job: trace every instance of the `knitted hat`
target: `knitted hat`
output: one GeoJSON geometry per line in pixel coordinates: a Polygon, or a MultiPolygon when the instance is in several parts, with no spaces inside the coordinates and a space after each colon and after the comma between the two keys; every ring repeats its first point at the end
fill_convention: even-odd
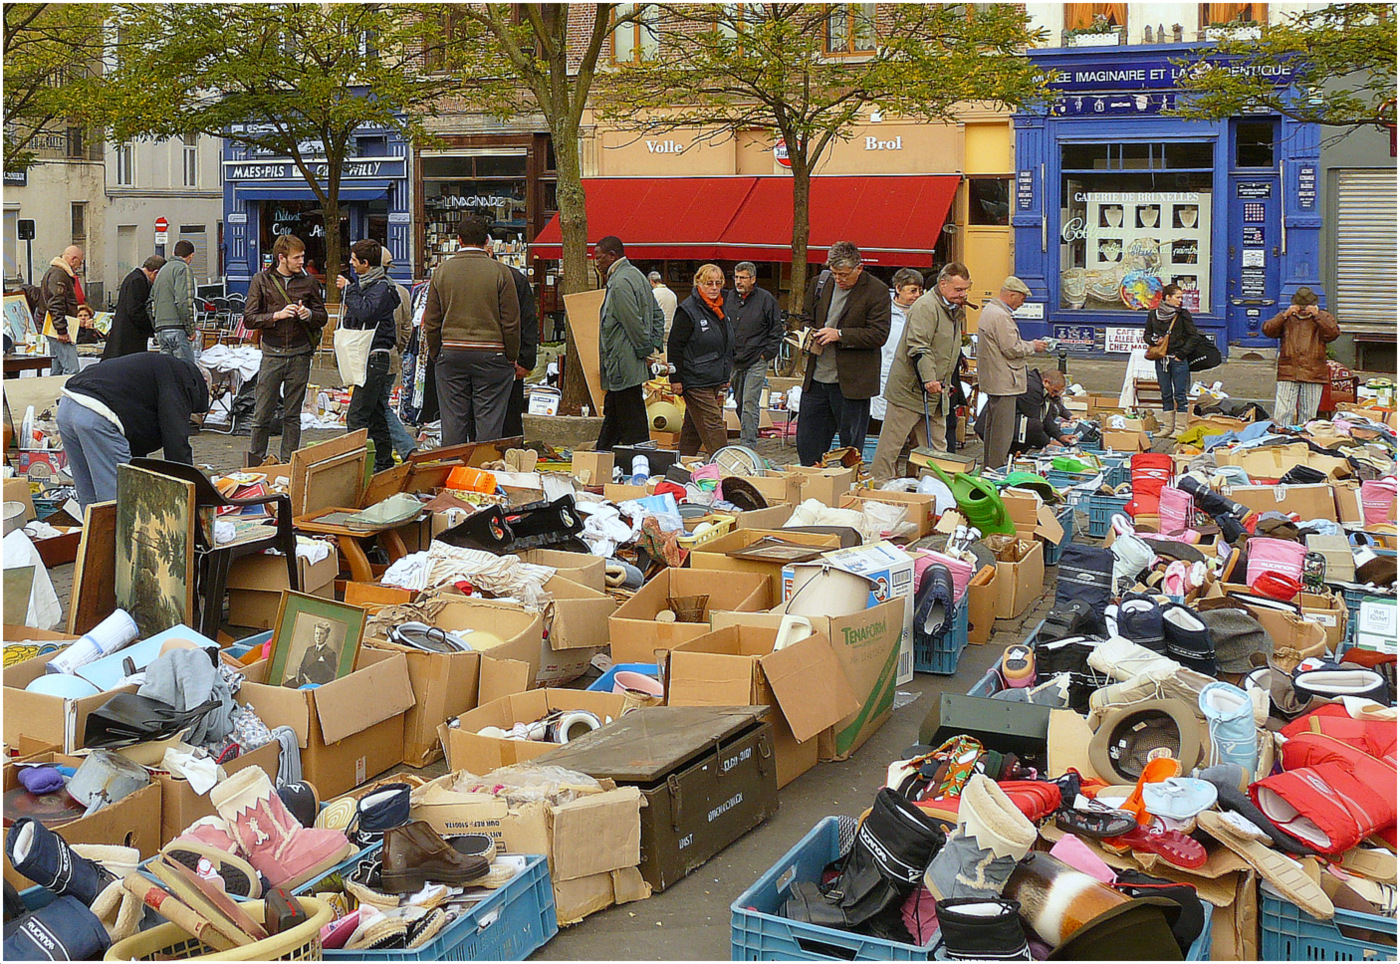
{"type": "Polygon", "coordinates": [[[1252,658],[1256,652],[1272,656],[1274,649],[1273,641],[1256,618],[1246,610],[1232,605],[1217,605],[1210,608],[1198,603],[1198,617],[1208,626],[1215,648],[1216,665],[1221,672],[1233,674],[1246,673],[1263,664],[1263,659],[1256,663],[1252,658]]]}

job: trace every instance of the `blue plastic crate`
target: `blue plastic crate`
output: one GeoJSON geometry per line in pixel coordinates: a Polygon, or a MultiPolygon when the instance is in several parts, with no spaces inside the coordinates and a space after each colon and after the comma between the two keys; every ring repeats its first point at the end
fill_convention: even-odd
{"type": "Polygon", "coordinates": [[[1366,928],[1379,934],[1394,936],[1396,932],[1396,919],[1337,908],[1333,920],[1320,920],[1312,917],[1293,903],[1282,898],[1267,885],[1260,885],[1260,960],[1330,961],[1395,960],[1397,948],[1392,944],[1375,943],[1344,936],[1338,928],[1339,924],[1366,928]]]}
{"type": "Polygon", "coordinates": [[[1103,458],[1105,469],[1105,482],[1111,487],[1115,488],[1131,480],[1130,457],[1126,456],[1111,456],[1103,458]]]}
{"type": "Polygon", "coordinates": [[[985,698],[991,698],[1003,688],[1001,678],[997,666],[993,665],[980,680],[969,689],[967,696],[985,698]]]}
{"type": "Polygon", "coordinates": [[[936,939],[924,946],[895,942],[792,920],[778,915],[794,881],[819,881],[824,867],[839,856],[838,817],[825,817],[792,849],[731,904],[731,961],[803,960],[908,961],[930,959],[936,939]]]}
{"type": "Polygon", "coordinates": [[[1073,541],[1075,522],[1075,507],[1071,505],[1062,509],[1056,518],[1063,530],[1063,535],[1060,541],[1053,545],[1047,544],[1044,549],[1044,564],[1049,565],[1056,565],[1065,548],[1073,541]]]}
{"type": "Polygon", "coordinates": [[[1085,472],[1073,472],[1052,468],[1045,472],[1046,480],[1052,485],[1059,488],[1076,485],[1094,479],[1099,473],[1093,471],[1085,472]]]}
{"type": "Polygon", "coordinates": [[[867,435],[862,446],[862,455],[863,461],[867,464],[873,463],[876,446],[878,443],[878,435],[875,436],[867,435]]]}
{"type": "Polygon", "coordinates": [[[921,645],[918,632],[915,634],[914,651],[914,668],[916,672],[944,675],[955,674],[960,655],[969,642],[969,619],[968,602],[966,594],[961,603],[957,606],[947,629],[931,646],[921,645]]]}
{"type": "Polygon", "coordinates": [[[611,667],[596,680],[587,687],[587,691],[612,693],[615,678],[618,672],[629,671],[639,673],[659,679],[659,665],[654,663],[629,663],[627,664],[616,664],[611,667]]]}
{"type": "Polygon", "coordinates": [[[1092,538],[1102,538],[1108,534],[1112,514],[1125,511],[1130,500],[1127,496],[1110,496],[1099,494],[1092,494],[1085,500],[1084,505],[1089,516],[1087,533],[1092,538]]]}

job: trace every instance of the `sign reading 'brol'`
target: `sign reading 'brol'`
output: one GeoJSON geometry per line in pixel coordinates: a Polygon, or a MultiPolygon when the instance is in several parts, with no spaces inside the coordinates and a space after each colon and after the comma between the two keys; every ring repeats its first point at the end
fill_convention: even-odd
{"type": "Polygon", "coordinates": [[[865,139],[865,150],[870,151],[895,151],[902,150],[902,136],[897,136],[892,140],[880,140],[873,136],[867,136],[865,139]]]}

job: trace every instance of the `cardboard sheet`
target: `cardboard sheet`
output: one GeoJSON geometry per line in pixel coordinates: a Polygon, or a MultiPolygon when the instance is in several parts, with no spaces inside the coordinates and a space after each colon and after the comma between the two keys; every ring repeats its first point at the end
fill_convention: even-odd
{"type": "Polygon", "coordinates": [[[565,295],[564,300],[567,322],[573,334],[579,362],[583,371],[596,414],[601,414],[604,393],[601,383],[600,337],[600,311],[606,292],[605,288],[565,295]]]}

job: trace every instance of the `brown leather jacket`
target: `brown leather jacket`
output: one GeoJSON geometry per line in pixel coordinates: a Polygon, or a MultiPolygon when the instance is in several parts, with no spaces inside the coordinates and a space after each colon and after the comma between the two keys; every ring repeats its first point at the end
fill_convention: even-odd
{"type": "Polygon", "coordinates": [[[1339,325],[1333,314],[1315,307],[1315,315],[1311,318],[1296,314],[1289,316],[1286,309],[1263,324],[1262,331],[1265,336],[1280,340],[1277,363],[1277,376],[1279,380],[1309,383],[1325,383],[1331,380],[1326,355],[1326,344],[1338,338],[1340,333],[1339,325]]]}
{"type": "MultiPolygon", "coordinates": [[[[825,350],[834,349],[841,393],[849,399],[866,399],[880,393],[881,349],[889,335],[891,323],[891,301],[888,287],[868,271],[863,271],[849,292],[842,317],[838,319],[827,318],[836,282],[829,276],[818,296],[817,289],[821,281],[821,274],[810,283],[804,303],[803,320],[813,328],[832,327],[841,330],[841,341],[825,350]]],[[[803,385],[804,392],[809,390],[816,366],[814,358],[809,359],[803,385]]]]}
{"type": "Polygon", "coordinates": [[[244,326],[261,330],[261,347],[264,355],[283,356],[307,354],[319,347],[320,333],[329,319],[318,282],[305,271],[289,278],[272,277],[275,267],[270,267],[257,273],[250,282],[244,313],[244,326]],[[272,316],[288,304],[300,300],[311,312],[311,317],[303,322],[293,317],[276,319],[272,316]]]}

